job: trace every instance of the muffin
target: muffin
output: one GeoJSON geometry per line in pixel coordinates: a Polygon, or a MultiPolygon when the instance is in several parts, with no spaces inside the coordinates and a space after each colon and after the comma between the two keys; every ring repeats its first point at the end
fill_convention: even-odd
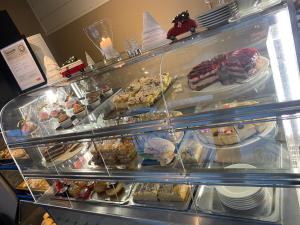
{"type": "Polygon", "coordinates": [[[48,113],[44,111],[41,111],[38,116],[40,121],[40,122],[44,122],[49,120],[49,118],[50,118],[48,113]]]}

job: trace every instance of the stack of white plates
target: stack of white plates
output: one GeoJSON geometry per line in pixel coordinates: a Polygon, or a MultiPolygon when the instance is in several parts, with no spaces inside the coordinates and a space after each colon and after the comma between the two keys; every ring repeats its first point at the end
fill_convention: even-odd
{"type": "MultiPolygon", "coordinates": [[[[258,187],[251,187],[231,186],[217,186],[216,189],[219,198],[222,203],[226,206],[233,209],[238,210],[249,210],[257,207],[262,205],[267,201],[268,201],[269,196],[266,188],[258,187]]],[[[247,164],[236,164],[225,168],[236,168],[251,169],[255,168],[254,166],[247,164]]]]}
{"type": "Polygon", "coordinates": [[[206,27],[208,29],[214,28],[214,27],[228,23],[229,18],[230,18],[235,15],[238,11],[238,5],[236,1],[232,1],[232,2],[222,5],[219,6],[213,9],[206,12],[206,13],[199,16],[197,18],[198,23],[204,27],[206,27]]]}

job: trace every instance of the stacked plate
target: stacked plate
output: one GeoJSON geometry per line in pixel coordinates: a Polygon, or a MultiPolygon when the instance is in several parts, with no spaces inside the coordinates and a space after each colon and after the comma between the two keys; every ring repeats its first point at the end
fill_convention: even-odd
{"type": "MultiPolygon", "coordinates": [[[[229,186],[217,186],[216,189],[219,198],[222,203],[226,206],[232,209],[239,210],[249,210],[257,207],[262,205],[266,202],[268,202],[269,196],[268,192],[266,188],[258,187],[251,187],[229,186]]],[[[251,169],[255,168],[254,166],[246,164],[236,164],[225,168],[244,168],[251,169]]]]}
{"type": "Polygon", "coordinates": [[[201,15],[197,17],[197,20],[199,24],[208,29],[209,29],[228,23],[229,18],[230,18],[235,15],[238,11],[238,5],[236,1],[231,1],[230,3],[224,4],[217,7],[213,9],[208,11],[201,15]]]}

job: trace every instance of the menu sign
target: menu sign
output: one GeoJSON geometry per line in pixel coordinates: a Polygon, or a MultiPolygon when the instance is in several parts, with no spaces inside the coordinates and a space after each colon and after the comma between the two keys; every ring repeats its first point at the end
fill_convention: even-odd
{"type": "Polygon", "coordinates": [[[24,40],[19,41],[14,43],[2,49],[1,48],[1,53],[15,78],[21,90],[23,91],[32,87],[36,86],[45,82],[45,80],[31,53],[26,44],[24,40]]]}

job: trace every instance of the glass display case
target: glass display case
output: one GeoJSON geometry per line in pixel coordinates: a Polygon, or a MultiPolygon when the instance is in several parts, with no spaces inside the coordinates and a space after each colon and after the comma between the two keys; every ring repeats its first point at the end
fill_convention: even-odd
{"type": "Polygon", "coordinates": [[[222,224],[245,223],[249,220],[288,225],[287,203],[296,205],[288,213],[297,208],[297,190],[293,189],[299,185],[299,144],[300,82],[296,43],[290,9],[286,2],[279,1],[270,8],[215,29],[203,32],[132,58],[99,68],[92,72],[19,96],[7,104],[1,112],[1,128],[10,152],[23,148],[28,158],[14,158],[31,191],[36,203],[50,207],[61,207],[99,214],[167,224],[193,224],[212,223],[222,220],[222,224]],[[33,187],[43,187],[41,192],[36,192],[33,187]],[[204,215],[218,215],[218,217],[208,217],[204,215]]]}

